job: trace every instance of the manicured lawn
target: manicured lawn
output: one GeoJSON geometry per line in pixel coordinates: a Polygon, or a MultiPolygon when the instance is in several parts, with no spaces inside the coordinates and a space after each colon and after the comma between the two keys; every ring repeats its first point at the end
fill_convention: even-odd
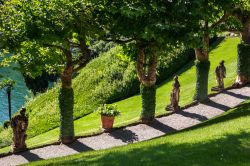
{"type": "Polygon", "coordinates": [[[193,165],[196,166],[219,166],[223,165],[228,166],[245,166],[250,165],[250,100],[234,109],[232,109],[220,117],[213,119],[187,130],[178,133],[139,143],[100,151],[92,151],[55,159],[41,161],[29,164],[32,165],[94,165],[98,166],[111,165],[164,165],[187,166],[193,165]]]}
{"type": "MultiPolygon", "coordinates": [[[[237,46],[241,39],[238,38],[228,38],[211,51],[210,57],[211,65],[209,77],[209,90],[211,87],[216,85],[214,72],[215,68],[222,59],[225,60],[225,64],[227,68],[227,78],[225,81],[225,85],[227,86],[231,85],[234,81],[236,76],[237,46]]],[[[141,109],[141,99],[139,94],[130,98],[117,102],[118,108],[122,113],[115,121],[115,127],[123,126],[133,122],[136,122],[139,118],[140,113],[141,109]]],[[[192,98],[194,94],[196,78],[194,63],[190,63],[183,67],[178,73],[180,77],[179,79],[181,84],[181,99],[180,103],[182,106],[192,102],[192,98]]],[[[87,135],[95,133],[100,132],[100,118],[97,113],[93,113],[86,116],[75,121],[75,132],[77,136],[87,135]]],[[[157,97],[156,114],[159,115],[166,113],[164,108],[169,102],[169,94],[171,90],[172,86],[172,80],[168,80],[160,86],[157,90],[157,97]]],[[[59,127],[32,138],[27,140],[28,147],[32,147],[52,142],[57,141],[59,133],[59,127]]],[[[6,152],[10,149],[8,147],[6,148],[0,149],[0,153],[6,152]]],[[[211,91],[208,92],[211,93],[211,91]]]]}

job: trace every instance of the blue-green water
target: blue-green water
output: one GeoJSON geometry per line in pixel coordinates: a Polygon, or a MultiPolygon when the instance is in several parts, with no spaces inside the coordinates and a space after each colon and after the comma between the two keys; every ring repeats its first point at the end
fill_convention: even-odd
{"type": "MultiPolygon", "coordinates": [[[[2,75],[5,77],[1,78],[0,77],[0,81],[6,78],[11,78],[9,79],[15,80],[16,83],[14,88],[12,91],[11,98],[12,110],[12,114],[18,111],[24,104],[26,100],[26,99],[29,95],[28,89],[25,84],[24,79],[20,72],[20,71],[13,69],[13,68],[17,67],[17,64],[12,64],[11,67],[0,68],[0,75],[2,75]]],[[[8,120],[8,104],[6,92],[5,90],[0,90],[0,124],[6,120],[8,120]]]]}

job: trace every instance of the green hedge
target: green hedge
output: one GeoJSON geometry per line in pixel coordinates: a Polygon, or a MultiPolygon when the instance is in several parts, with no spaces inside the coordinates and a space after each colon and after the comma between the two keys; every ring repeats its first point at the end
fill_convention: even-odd
{"type": "Polygon", "coordinates": [[[196,85],[196,90],[194,98],[194,100],[201,101],[203,101],[207,99],[208,93],[208,78],[210,66],[210,62],[208,61],[198,61],[197,59],[195,63],[196,67],[196,80],[197,78],[196,85]]]}
{"type": "Polygon", "coordinates": [[[242,75],[246,77],[249,81],[250,79],[250,45],[244,44],[239,44],[238,47],[238,51],[237,68],[237,73],[238,75],[242,75]]]}
{"type": "Polygon", "coordinates": [[[74,97],[74,93],[72,87],[71,89],[61,88],[59,94],[59,101],[60,119],[60,140],[64,143],[68,143],[66,142],[74,139],[74,132],[73,115],[74,97]]]}
{"type": "Polygon", "coordinates": [[[165,53],[168,55],[164,56],[163,54],[161,58],[160,56],[160,59],[158,63],[157,72],[158,70],[157,80],[156,84],[158,85],[170,77],[175,73],[183,66],[195,58],[195,54],[193,49],[189,49],[185,50],[185,48],[177,48],[179,49],[175,49],[173,52],[169,52],[165,53]]]}
{"type": "Polygon", "coordinates": [[[143,121],[152,121],[154,119],[155,115],[156,99],[156,86],[147,87],[143,85],[141,85],[140,88],[142,100],[142,110],[140,119],[143,121]]]}

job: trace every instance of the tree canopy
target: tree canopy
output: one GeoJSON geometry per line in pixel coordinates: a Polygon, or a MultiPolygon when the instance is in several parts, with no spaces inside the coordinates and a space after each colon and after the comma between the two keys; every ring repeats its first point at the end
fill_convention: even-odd
{"type": "Polygon", "coordinates": [[[96,16],[93,7],[88,1],[69,1],[65,0],[55,1],[43,1],[33,0],[28,2],[23,0],[24,1],[7,1],[1,9],[1,21],[2,25],[0,30],[3,36],[2,41],[5,49],[4,53],[9,52],[13,53],[12,59],[19,61],[23,67],[25,73],[36,76],[41,74],[44,68],[49,72],[57,72],[61,73],[67,62],[75,66],[74,70],[76,71],[87,63],[90,58],[90,51],[88,48],[91,38],[95,38],[98,34],[102,33],[102,29],[95,20],[96,16]]]}

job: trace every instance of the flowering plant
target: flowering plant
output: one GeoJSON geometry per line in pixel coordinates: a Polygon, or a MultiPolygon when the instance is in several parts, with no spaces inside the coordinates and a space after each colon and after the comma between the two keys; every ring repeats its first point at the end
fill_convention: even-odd
{"type": "Polygon", "coordinates": [[[102,115],[112,117],[112,116],[116,116],[120,115],[120,111],[117,110],[117,106],[115,105],[109,105],[105,104],[103,105],[99,107],[98,106],[97,112],[101,114],[102,115]]]}

